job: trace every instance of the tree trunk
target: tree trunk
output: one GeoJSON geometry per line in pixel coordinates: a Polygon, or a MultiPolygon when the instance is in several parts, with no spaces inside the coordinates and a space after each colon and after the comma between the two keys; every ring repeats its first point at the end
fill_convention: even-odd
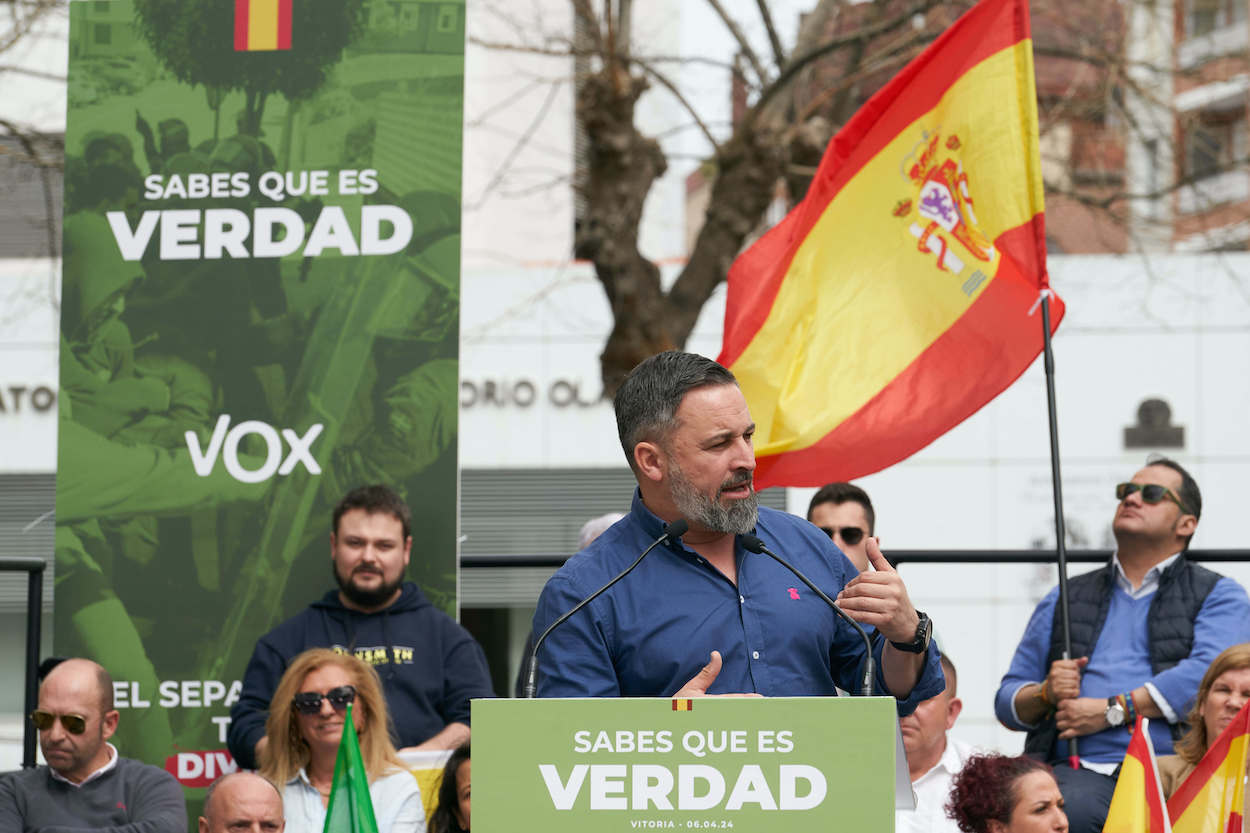
{"type": "Polygon", "coordinates": [[[577,113],[589,140],[590,154],[586,184],[586,212],[575,232],[575,256],[593,261],[597,278],[604,288],[616,322],[601,357],[605,395],[613,394],[627,371],[644,358],[676,345],[663,326],[665,305],[658,268],[641,254],[637,247],[643,204],[654,183],[666,170],[666,162],[658,142],[641,134],[634,125],[634,111],[637,100],[647,87],[646,81],[609,62],[608,66],[585,79],[578,94],[577,113]]]}

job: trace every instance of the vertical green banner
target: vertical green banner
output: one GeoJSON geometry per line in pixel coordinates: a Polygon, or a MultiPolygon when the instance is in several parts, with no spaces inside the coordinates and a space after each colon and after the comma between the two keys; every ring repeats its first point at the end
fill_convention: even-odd
{"type": "Polygon", "coordinates": [[[408,574],[438,606],[455,613],[456,461],[460,208],[465,9],[463,0],[99,0],[71,3],[57,503],[55,641],[57,654],[92,656],[115,676],[121,753],[167,767],[187,788],[201,788],[234,765],[224,747],[229,712],[256,638],[334,586],[329,555],[330,509],[349,488],[378,481],[398,488],[412,506],[418,538],[408,574]]]}

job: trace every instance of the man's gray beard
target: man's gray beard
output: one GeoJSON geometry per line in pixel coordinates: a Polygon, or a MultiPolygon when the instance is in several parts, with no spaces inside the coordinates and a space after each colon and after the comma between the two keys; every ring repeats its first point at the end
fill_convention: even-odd
{"type": "Polygon", "coordinates": [[[683,471],[674,464],[670,473],[671,497],[682,516],[693,525],[701,526],[711,531],[737,535],[749,533],[755,528],[758,518],[758,499],[753,489],[747,498],[733,501],[728,507],[700,492],[685,476],[683,471]]]}

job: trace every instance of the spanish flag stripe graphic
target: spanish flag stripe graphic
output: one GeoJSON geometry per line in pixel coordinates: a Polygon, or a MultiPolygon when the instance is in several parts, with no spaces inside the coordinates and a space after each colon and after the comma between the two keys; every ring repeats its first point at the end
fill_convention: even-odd
{"type": "MultiPolygon", "coordinates": [[[[735,372],[756,420],[757,485],[812,485],[869,474],[908,456],[973,413],[1017,378],[1041,349],[1040,319],[1028,316],[1045,284],[1043,196],[1037,148],[1037,117],[1027,11],[1022,0],[982,0],[863,106],[831,143],[803,202],[731,267],[721,362],[735,372]]],[[[1063,304],[1054,297],[1052,327],[1062,319],[1063,304]]]]}
{"type": "Polygon", "coordinates": [[[248,47],[248,36],[249,0],[235,0],[234,47],[236,51],[246,51],[248,47]]]}
{"type": "Polygon", "coordinates": [[[263,51],[286,50],[291,49],[292,0],[235,0],[235,19],[234,42],[236,51],[263,51]]]}
{"type": "Polygon", "coordinates": [[[278,0],[277,39],[277,50],[289,50],[291,46],[291,34],[292,0],[278,0]]]}
{"type": "Polygon", "coordinates": [[[672,711],[693,711],[693,703],[692,699],[679,698],[681,699],[672,699],[672,711]]]}
{"type": "Polygon", "coordinates": [[[259,50],[270,51],[277,48],[278,14],[278,0],[250,0],[248,29],[249,33],[248,46],[249,50],[259,50]]]}

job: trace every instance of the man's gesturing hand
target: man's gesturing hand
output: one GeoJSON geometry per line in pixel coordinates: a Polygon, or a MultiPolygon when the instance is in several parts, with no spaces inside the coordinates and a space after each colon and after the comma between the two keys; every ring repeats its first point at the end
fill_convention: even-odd
{"type": "Polygon", "coordinates": [[[859,623],[873,626],[892,642],[910,642],[915,636],[919,621],[919,617],[909,598],[901,578],[882,554],[876,537],[870,537],[867,541],[867,554],[869,562],[877,571],[866,571],[853,578],[837,596],[836,601],[843,610],[859,623]]]}
{"type": "Polygon", "coordinates": [[[762,695],[754,693],[738,693],[719,695],[708,695],[707,690],[715,681],[722,667],[722,658],[719,651],[712,651],[710,655],[710,661],[689,681],[683,687],[671,696],[675,698],[688,698],[710,696],[741,697],[757,697],[762,695]]]}

